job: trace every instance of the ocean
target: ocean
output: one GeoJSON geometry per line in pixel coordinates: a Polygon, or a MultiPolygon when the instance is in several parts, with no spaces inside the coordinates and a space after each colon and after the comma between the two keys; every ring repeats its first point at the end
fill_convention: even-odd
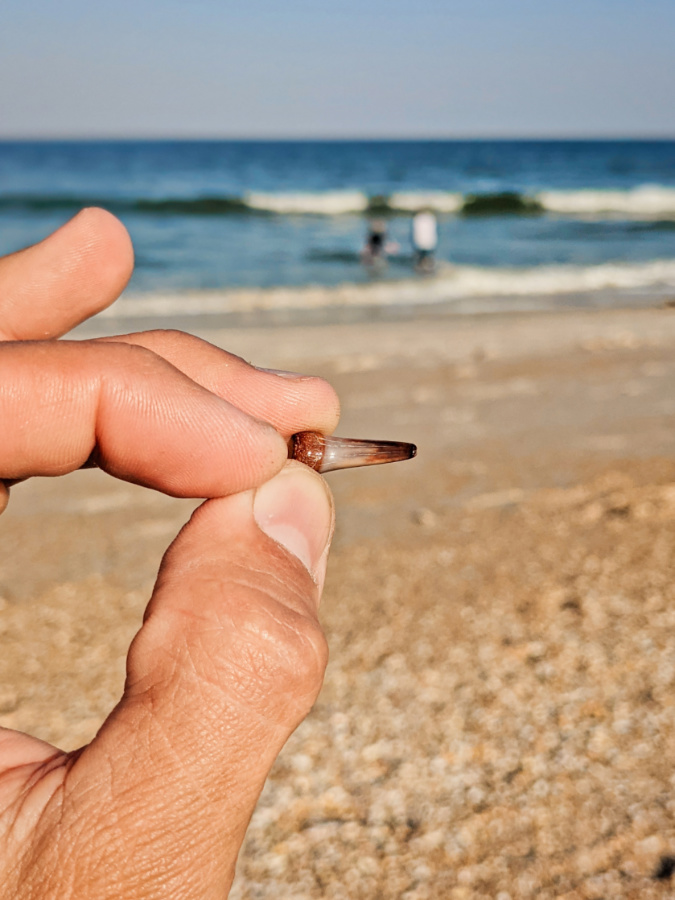
{"type": "Polygon", "coordinates": [[[186,141],[0,142],[0,253],[7,253],[40,239],[86,205],[100,205],[117,214],[129,229],[136,249],[136,271],[118,309],[131,319],[210,315],[249,322],[290,311],[297,317],[395,314],[416,315],[430,309],[451,313],[563,303],[606,304],[650,301],[675,295],[675,141],[186,141]],[[439,227],[438,265],[433,277],[416,275],[410,244],[410,216],[421,207],[435,210],[439,227]],[[361,264],[360,253],[371,217],[385,218],[389,238],[400,246],[385,267],[374,272],[361,264]]]}

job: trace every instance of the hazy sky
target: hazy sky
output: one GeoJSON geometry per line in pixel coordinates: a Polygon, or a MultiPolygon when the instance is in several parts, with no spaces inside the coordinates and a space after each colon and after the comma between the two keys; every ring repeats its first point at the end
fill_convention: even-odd
{"type": "Polygon", "coordinates": [[[675,0],[332,0],[114,0],[2,0],[0,7],[0,136],[263,137],[675,136],[675,0]]]}

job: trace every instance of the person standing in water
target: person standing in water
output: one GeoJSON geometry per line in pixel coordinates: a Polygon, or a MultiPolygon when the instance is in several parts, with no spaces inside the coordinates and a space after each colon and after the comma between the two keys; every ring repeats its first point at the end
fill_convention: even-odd
{"type": "Polygon", "coordinates": [[[386,265],[387,257],[396,253],[400,250],[398,242],[389,240],[387,230],[387,222],[383,219],[375,219],[370,222],[364,246],[361,255],[361,260],[364,265],[375,267],[386,265]]]}
{"type": "Polygon", "coordinates": [[[438,241],[436,216],[429,210],[420,210],[412,219],[412,241],[415,258],[416,269],[421,272],[431,272],[434,268],[434,255],[438,241]]]}

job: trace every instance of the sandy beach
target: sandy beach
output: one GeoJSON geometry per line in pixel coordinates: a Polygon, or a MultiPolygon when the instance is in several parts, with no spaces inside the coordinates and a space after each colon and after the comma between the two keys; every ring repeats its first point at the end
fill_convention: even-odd
{"type": "MultiPolygon", "coordinates": [[[[324,689],[311,716],[292,737],[268,781],[242,852],[232,897],[241,900],[333,898],[337,900],[471,900],[668,898],[675,892],[675,663],[675,308],[556,311],[320,326],[210,330],[201,335],[261,366],[312,372],[330,378],[343,400],[342,435],[415,441],[418,459],[394,466],[329,474],[336,498],[338,526],[322,610],[331,656],[324,689]]],[[[138,627],[162,553],[195,505],[118,482],[90,469],[56,480],[36,479],[16,487],[0,525],[0,631],[0,725],[20,728],[70,750],[90,739],[121,693],[126,647],[138,627]]]]}

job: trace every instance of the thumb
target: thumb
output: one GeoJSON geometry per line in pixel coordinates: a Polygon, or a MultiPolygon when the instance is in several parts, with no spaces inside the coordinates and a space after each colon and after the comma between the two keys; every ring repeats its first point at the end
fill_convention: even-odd
{"type": "Polygon", "coordinates": [[[135,889],[185,899],[223,897],[232,879],[237,852],[267,774],[282,745],[311,708],[321,686],[327,658],[326,644],[316,616],[334,518],[332,500],[324,480],[300,463],[289,463],[278,475],[256,491],[208,501],[199,508],[167,552],[142,629],[131,646],[124,697],[93,742],[75,761],[68,778],[68,793],[77,793],[80,821],[84,805],[101,803],[101,794],[91,790],[91,783],[111,785],[104,805],[111,824],[89,832],[105,838],[93,850],[104,888],[132,875],[139,884],[127,886],[125,896],[136,897],[135,889]]]}

